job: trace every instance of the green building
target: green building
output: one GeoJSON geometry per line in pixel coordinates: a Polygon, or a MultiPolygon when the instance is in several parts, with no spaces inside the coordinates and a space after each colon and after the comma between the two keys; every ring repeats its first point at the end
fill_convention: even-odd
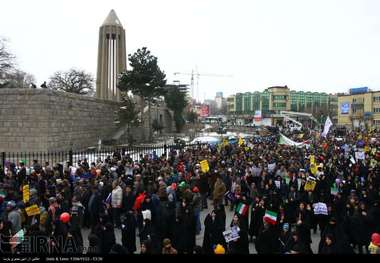
{"type": "Polygon", "coordinates": [[[232,115],[247,115],[249,116],[254,115],[256,110],[261,110],[263,116],[267,116],[280,113],[280,111],[290,111],[311,113],[317,117],[330,115],[331,116],[336,116],[337,106],[337,96],[321,92],[309,92],[289,90],[287,86],[277,86],[268,88],[261,92],[256,91],[254,92],[238,93],[227,98],[228,104],[228,113],[232,115]]]}

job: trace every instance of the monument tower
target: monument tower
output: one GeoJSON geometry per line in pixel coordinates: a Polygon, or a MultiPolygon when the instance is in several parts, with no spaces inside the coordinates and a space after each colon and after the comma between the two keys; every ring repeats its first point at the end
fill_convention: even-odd
{"type": "Polygon", "coordinates": [[[114,10],[111,10],[99,30],[98,54],[96,88],[96,97],[100,99],[119,101],[120,99],[120,92],[117,87],[118,77],[121,72],[126,70],[126,56],[125,35],[125,31],[114,10]]]}

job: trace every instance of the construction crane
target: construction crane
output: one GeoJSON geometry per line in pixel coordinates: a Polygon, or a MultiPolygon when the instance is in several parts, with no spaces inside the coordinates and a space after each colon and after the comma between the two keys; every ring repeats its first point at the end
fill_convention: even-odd
{"type": "Polygon", "coordinates": [[[193,69],[191,73],[187,73],[175,72],[174,75],[184,75],[191,76],[191,85],[190,83],[191,91],[191,96],[194,100],[194,77],[196,77],[196,81],[197,81],[196,85],[197,89],[197,100],[199,96],[199,77],[233,77],[232,75],[214,74],[202,74],[197,71],[195,71],[193,69]]]}

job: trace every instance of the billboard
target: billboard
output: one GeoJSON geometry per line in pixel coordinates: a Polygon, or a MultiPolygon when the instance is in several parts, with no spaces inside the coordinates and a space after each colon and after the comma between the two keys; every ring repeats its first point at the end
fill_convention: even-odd
{"type": "Polygon", "coordinates": [[[200,117],[208,117],[209,115],[209,105],[203,105],[201,106],[200,117]]]}
{"type": "Polygon", "coordinates": [[[262,117],[262,114],[260,110],[256,110],[258,111],[255,111],[255,113],[254,117],[255,121],[261,121],[262,117]]]}
{"type": "Polygon", "coordinates": [[[354,88],[350,89],[350,93],[351,95],[358,94],[367,93],[369,91],[368,87],[361,87],[359,88],[354,88]]]}
{"type": "Polygon", "coordinates": [[[341,114],[349,114],[350,108],[350,104],[349,102],[345,102],[341,104],[341,114]]]}

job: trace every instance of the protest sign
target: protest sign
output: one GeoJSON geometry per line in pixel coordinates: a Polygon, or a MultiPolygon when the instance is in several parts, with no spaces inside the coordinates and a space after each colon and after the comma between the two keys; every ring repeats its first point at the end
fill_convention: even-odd
{"type": "Polygon", "coordinates": [[[209,165],[207,160],[204,160],[200,162],[201,167],[201,171],[204,173],[207,173],[209,170],[209,165]]]}
{"type": "Polygon", "coordinates": [[[30,196],[30,192],[29,185],[24,185],[23,188],[23,200],[24,204],[28,202],[29,202],[30,196]]]}
{"type": "Polygon", "coordinates": [[[240,236],[239,235],[240,228],[235,226],[233,227],[229,230],[223,232],[223,235],[227,243],[228,243],[235,240],[239,239],[240,236]]]}
{"type": "Polygon", "coordinates": [[[321,202],[313,204],[314,210],[314,214],[317,215],[328,215],[327,205],[324,203],[321,202]]]}
{"type": "Polygon", "coordinates": [[[26,208],[25,209],[26,212],[28,216],[30,216],[39,215],[40,213],[40,209],[37,205],[33,205],[31,206],[30,206],[26,208]]]}
{"type": "Polygon", "coordinates": [[[316,186],[316,181],[310,180],[308,180],[305,185],[304,188],[305,191],[314,191],[314,190],[316,186]]]}
{"type": "Polygon", "coordinates": [[[356,160],[364,160],[365,158],[365,152],[355,152],[355,156],[356,160]]]}

